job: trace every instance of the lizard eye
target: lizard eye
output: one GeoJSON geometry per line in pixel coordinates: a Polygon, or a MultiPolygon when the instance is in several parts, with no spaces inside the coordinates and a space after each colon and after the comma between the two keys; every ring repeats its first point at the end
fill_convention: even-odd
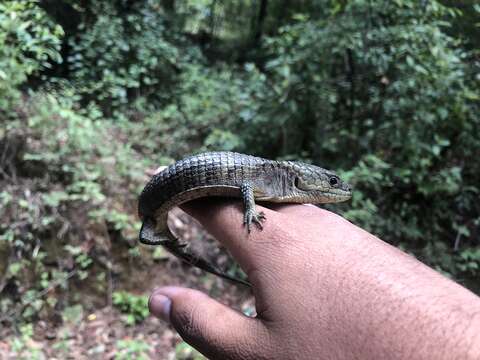
{"type": "Polygon", "coordinates": [[[332,177],[329,179],[329,183],[332,187],[336,187],[338,184],[339,183],[338,178],[334,177],[332,177]]]}
{"type": "Polygon", "coordinates": [[[297,177],[295,177],[294,184],[296,188],[299,188],[299,178],[297,177]]]}

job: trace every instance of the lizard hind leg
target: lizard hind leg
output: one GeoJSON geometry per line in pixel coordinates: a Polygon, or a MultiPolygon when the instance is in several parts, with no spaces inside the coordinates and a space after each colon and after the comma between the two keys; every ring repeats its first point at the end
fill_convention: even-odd
{"type": "Polygon", "coordinates": [[[253,187],[248,183],[243,183],[240,188],[244,205],[244,219],[243,224],[247,227],[247,231],[250,232],[251,230],[251,225],[253,221],[261,230],[263,227],[262,223],[266,218],[264,212],[257,212],[255,206],[254,194],[253,187]]]}
{"type": "Polygon", "coordinates": [[[180,247],[184,247],[188,244],[184,243],[180,243],[171,233],[168,228],[164,232],[160,232],[160,233],[156,230],[155,221],[150,219],[146,219],[143,223],[139,235],[139,239],[141,243],[148,245],[164,245],[167,243],[176,243],[176,246],[180,247]]]}

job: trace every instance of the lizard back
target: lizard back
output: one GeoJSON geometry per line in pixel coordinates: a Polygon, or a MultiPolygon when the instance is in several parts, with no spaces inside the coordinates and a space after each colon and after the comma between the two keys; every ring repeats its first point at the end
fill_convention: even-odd
{"type": "Polygon", "coordinates": [[[248,155],[231,152],[212,152],[203,153],[185,158],[169,166],[158,174],[154,175],[142,192],[139,199],[139,217],[152,216],[161,208],[165,208],[165,204],[175,198],[177,204],[180,196],[183,202],[202,196],[217,195],[235,195],[234,189],[239,188],[246,181],[254,182],[263,175],[265,164],[273,163],[273,161],[248,155]],[[194,189],[198,191],[189,191],[194,189]]]}

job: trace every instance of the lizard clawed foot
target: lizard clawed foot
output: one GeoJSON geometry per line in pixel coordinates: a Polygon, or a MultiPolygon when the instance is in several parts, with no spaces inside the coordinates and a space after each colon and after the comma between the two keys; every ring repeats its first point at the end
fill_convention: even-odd
{"type": "Polygon", "coordinates": [[[259,228],[261,231],[263,228],[262,222],[266,220],[265,213],[263,212],[257,212],[254,210],[250,210],[245,212],[244,217],[244,224],[247,228],[248,233],[252,232],[251,231],[251,226],[252,222],[256,224],[259,228]]]}

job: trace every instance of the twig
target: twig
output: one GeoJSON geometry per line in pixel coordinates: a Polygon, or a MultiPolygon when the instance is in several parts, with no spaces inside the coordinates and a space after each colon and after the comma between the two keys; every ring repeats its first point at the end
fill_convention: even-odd
{"type": "Polygon", "coordinates": [[[456,237],[454,244],[454,251],[458,251],[460,243],[461,234],[460,231],[458,231],[456,237]]]}

